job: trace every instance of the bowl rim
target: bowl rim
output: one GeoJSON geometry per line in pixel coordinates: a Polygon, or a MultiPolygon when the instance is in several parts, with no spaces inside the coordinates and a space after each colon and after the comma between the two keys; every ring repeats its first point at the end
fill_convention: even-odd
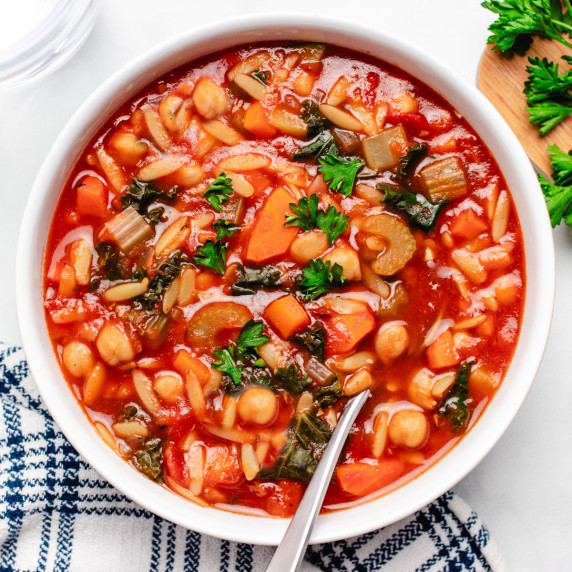
{"type": "Polygon", "coordinates": [[[495,397],[460,443],[424,472],[388,494],[347,509],[320,515],[311,537],[311,543],[329,542],[362,534],[393,523],[415,512],[443,494],[469,473],[494,446],[517,413],[529,390],[540,363],[548,337],[553,308],[555,283],[554,250],[551,229],[543,198],[531,165],[516,137],[489,101],[470,83],[431,55],[393,35],[365,25],[331,17],[303,14],[286,13],[252,15],[229,19],[192,30],[153,48],[116,72],[95,91],[74,114],[59,135],[38,173],[27,202],[18,243],[16,274],[17,310],[22,341],[32,375],[53,418],[74,447],[99,474],[129,498],[156,514],[192,530],[233,541],[267,545],[278,544],[290,519],[266,518],[200,507],[149,481],[105,445],[92,426],[60,372],[46,328],[42,298],[42,265],[45,242],[53,211],[48,207],[58,199],[62,185],[57,182],[67,178],[75,148],[82,148],[103,123],[98,117],[106,116],[153,79],[141,80],[154,68],[157,77],[185,62],[221,49],[211,47],[225,44],[228,48],[254,41],[277,41],[281,39],[324,41],[336,33],[333,43],[371,54],[403,69],[414,77],[426,83],[462,112],[497,160],[517,205],[523,233],[526,266],[535,269],[534,276],[527,272],[527,289],[519,342],[510,367],[495,397]]]}

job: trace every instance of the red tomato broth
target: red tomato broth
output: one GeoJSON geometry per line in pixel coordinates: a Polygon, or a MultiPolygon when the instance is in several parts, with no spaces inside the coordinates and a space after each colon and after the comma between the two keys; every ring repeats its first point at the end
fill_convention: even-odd
{"type": "MultiPolygon", "coordinates": [[[[276,412],[271,423],[259,425],[237,418],[232,426],[248,440],[242,444],[213,435],[208,428],[223,423],[227,398],[219,387],[204,396],[204,414],[195,411],[185,388],[185,376],[173,366],[173,359],[179,349],[185,349],[208,366],[216,359],[210,351],[191,346],[186,333],[196,311],[215,301],[247,305],[254,319],[262,322],[273,343],[285,343],[264,315],[265,307],[288,292],[261,288],[254,296],[229,296],[237,272],[228,270],[235,261],[251,267],[244,258],[257,217],[273,191],[281,186],[296,199],[279,168],[258,168],[240,172],[254,190],[245,201],[240,231],[225,240],[228,251],[224,276],[192,263],[198,272],[193,300],[183,307],[175,306],[164,339],[153,349],[137,328],[151,318],[140,310],[132,310],[130,299],[110,304],[100,297],[113,284],[92,261],[90,279],[99,281],[92,291],[89,285],[76,285],[71,295],[58,295],[63,268],[70,265],[72,239],[56,261],[71,230],[82,226],[89,243],[96,243],[104,223],[122,211],[119,197],[96,152],[102,147],[119,167],[127,184],[149,161],[149,148],[155,161],[164,155],[149,130],[141,108],[145,103],[156,109],[167,95],[190,101],[199,78],[208,77],[224,87],[230,106],[222,115],[243,139],[235,145],[216,144],[201,157],[197,157],[197,137],[204,136],[204,129],[167,132],[171,139],[169,154],[201,166],[204,178],[196,184],[181,185],[176,171],[151,181],[162,192],[177,184],[182,188],[173,201],[158,199],[170,220],[156,224],[153,236],[129,252],[124,282],[177,216],[220,216],[201,195],[220,171],[216,166],[231,156],[255,152],[284,163],[304,143],[304,138],[263,128],[260,138],[240,128],[246,105],[256,101],[228,79],[226,73],[249,56],[266,49],[272,57],[259,68],[276,76],[285,56],[296,51],[296,45],[243,47],[208,56],[168,73],[122,106],[99,130],[78,161],[59,199],[47,242],[44,280],[48,329],[65,376],[91,420],[104,425],[122,456],[129,460],[145,439],[112,435],[122,410],[129,406],[137,408],[136,420],[147,430],[146,440],[161,438],[165,470],[180,486],[191,487],[189,452],[182,449],[191,432],[196,432],[195,446],[203,451],[203,484],[198,496],[208,503],[238,510],[246,506],[279,517],[293,514],[306,483],[284,479],[247,479],[242,469],[241,446],[270,443],[259,467],[271,467],[282,451],[285,432],[296,409],[297,397],[284,390],[276,391],[276,412]],[[104,362],[105,378],[99,397],[85,403],[86,376],[73,376],[62,358],[66,345],[81,340],[97,357],[96,337],[105,324],[113,321],[123,324],[132,345],[141,348],[133,358],[114,366],[104,362]],[[135,365],[151,379],[169,375],[181,378],[181,390],[171,402],[160,398],[160,412],[146,411],[130,374],[135,365]],[[105,217],[78,213],[75,187],[86,176],[97,176],[107,183],[108,211],[105,217]],[[138,161],[113,150],[108,143],[117,132],[135,136],[148,147],[138,161]],[[52,317],[65,308],[80,308],[80,318],[62,323],[52,317]],[[149,357],[151,364],[139,363],[149,357]]],[[[379,327],[391,322],[405,324],[409,342],[400,356],[365,367],[373,378],[372,396],[359,416],[341,460],[342,467],[370,465],[380,494],[419,474],[456,444],[464,431],[453,432],[438,414],[439,402],[427,409],[411,401],[412,379],[419,370],[428,367],[424,341],[434,324],[449,320],[447,332],[462,320],[486,314],[486,322],[451,334],[465,334],[468,340],[454,347],[456,366],[431,371],[437,376],[454,371],[463,362],[474,359],[469,380],[469,411],[480,412],[493,396],[511,360],[518,337],[524,297],[524,259],[519,222],[509,193],[510,216],[502,240],[509,245],[510,264],[488,270],[482,283],[470,283],[450,253],[465,246],[476,254],[502,243],[493,241],[488,231],[500,191],[508,192],[504,179],[485,145],[471,128],[439,94],[401,70],[376,59],[329,45],[320,63],[294,66],[293,81],[304,72],[314,78],[311,96],[300,96],[288,80],[274,87],[263,103],[265,114],[257,113],[256,119],[263,122],[277,105],[299,114],[302,101],[312,97],[325,101],[339,77],[346,75],[353,82],[344,101],[357,101],[369,110],[381,101],[388,104],[383,129],[402,124],[411,143],[426,143],[430,153],[415,167],[418,173],[435,158],[459,157],[464,169],[466,192],[446,205],[429,235],[408,225],[417,249],[404,267],[387,278],[393,293],[403,287],[409,300],[377,312],[369,304],[353,323],[363,323],[366,313],[375,318],[375,329],[360,336],[356,344],[340,341],[327,324],[345,318],[324,305],[331,294],[303,304],[313,323],[324,322],[327,331],[326,364],[343,379],[352,375],[335,369],[335,363],[359,350],[376,355],[375,337],[379,327]],[[373,426],[380,407],[389,413],[402,409],[422,411],[427,420],[427,437],[419,447],[408,448],[387,440],[379,460],[372,455],[373,426]],[[510,275],[514,277],[500,304],[493,283],[510,275]],[[412,94],[418,110],[400,110],[395,97],[412,94]],[[468,284],[465,297],[451,269],[468,284]],[[465,220],[467,212],[482,225],[465,220]],[[487,288],[494,293],[486,300],[487,288]]],[[[385,211],[356,196],[355,188],[351,198],[329,190],[319,192],[321,209],[336,203],[336,209],[361,219],[385,211]]],[[[303,265],[288,253],[259,260],[280,268],[282,286],[291,292],[303,265]]],[[[376,491],[367,489],[357,496],[341,489],[335,481],[328,490],[323,511],[347,506],[376,491]]],[[[194,230],[180,248],[191,260],[200,245],[216,237],[210,224],[194,230]]],[[[370,301],[376,297],[362,280],[345,282],[341,298],[370,301]]],[[[351,227],[333,245],[362,253],[365,231],[351,227]]],[[[305,197],[317,174],[317,165],[303,160],[291,163],[304,169],[306,182],[294,187],[305,197]]],[[[344,396],[317,416],[329,423],[343,411],[344,396]]],[[[215,348],[234,342],[240,326],[216,334],[215,348]]],[[[305,364],[298,347],[291,344],[285,355],[290,363],[305,364]]],[[[372,181],[391,185],[395,168],[385,169],[372,181]]],[[[192,109],[191,115],[203,123],[212,121],[192,109]]],[[[282,227],[298,237],[305,233],[297,227],[282,227]]],[[[477,420],[477,413],[469,418],[468,428],[477,420]]],[[[372,185],[367,178],[355,183],[372,185]]],[[[151,263],[149,279],[155,274],[151,263]]]]}

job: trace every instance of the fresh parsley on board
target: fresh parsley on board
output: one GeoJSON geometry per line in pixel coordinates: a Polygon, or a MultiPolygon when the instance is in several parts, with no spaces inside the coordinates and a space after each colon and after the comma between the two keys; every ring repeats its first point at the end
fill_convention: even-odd
{"type": "MultiPolygon", "coordinates": [[[[489,0],[482,3],[483,7],[498,15],[497,19],[488,27],[491,34],[487,40],[487,44],[492,44],[494,50],[508,57],[512,57],[516,54],[523,56],[530,47],[535,36],[550,38],[572,49],[572,44],[569,40],[572,36],[572,0],[489,0]]],[[[529,58],[527,68],[528,78],[522,90],[526,97],[529,122],[539,128],[539,135],[544,136],[572,114],[572,67],[562,71],[559,64],[541,57],[529,58]]],[[[547,206],[552,226],[557,226],[563,219],[567,226],[572,227],[572,150],[567,153],[554,144],[548,147],[551,162],[553,183],[540,173],[538,176],[547,206]]],[[[572,56],[565,55],[561,58],[568,66],[572,66],[572,56]]]]}

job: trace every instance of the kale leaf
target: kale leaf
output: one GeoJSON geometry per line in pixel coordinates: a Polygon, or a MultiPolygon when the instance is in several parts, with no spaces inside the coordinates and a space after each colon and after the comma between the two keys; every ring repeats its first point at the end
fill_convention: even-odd
{"type": "Polygon", "coordinates": [[[322,363],[325,361],[325,352],[326,332],[324,326],[319,322],[315,322],[300,333],[293,336],[290,340],[299,346],[306,349],[322,363]]]}
{"type": "Polygon", "coordinates": [[[177,277],[181,274],[183,266],[191,263],[185,254],[177,253],[166,261],[158,268],[157,272],[151,281],[146,292],[135,299],[144,309],[151,310],[162,294],[177,277]]]}
{"type": "Polygon", "coordinates": [[[155,225],[163,219],[164,208],[161,207],[148,211],[148,207],[158,198],[168,199],[169,200],[175,198],[177,191],[177,186],[166,192],[162,192],[150,183],[142,181],[134,178],[131,184],[127,189],[124,195],[121,196],[121,200],[123,209],[132,206],[148,222],[155,225]]]}
{"type": "Polygon", "coordinates": [[[398,191],[394,188],[388,185],[379,184],[375,186],[384,192],[384,197],[381,201],[394,209],[405,214],[411,223],[427,233],[433,228],[436,223],[438,215],[446,203],[434,204],[428,201],[423,195],[411,192],[403,191],[398,191]]]}
{"type": "Polygon", "coordinates": [[[470,371],[474,361],[472,360],[462,364],[457,373],[456,379],[446,394],[438,411],[440,415],[444,417],[450,421],[453,433],[465,428],[470,415],[470,413],[467,402],[468,394],[468,382],[470,371]]]}
{"type": "Polygon", "coordinates": [[[161,483],[162,479],[163,453],[161,439],[154,438],[146,442],[141,449],[134,452],[132,459],[135,466],[139,471],[152,480],[161,483]]]}
{"type": "Polygon", "coordinates": [[[331,406],[343,396],[343,391],[338,378],[336,378],[330,385],[318,387],[314,392],[314,399],[321,408],[325,408],[331,406]]]}
{"type": "Polygon", "coordinates": [[[398,158],[400,166],[398,173],[405,181],[408,178],[416,164],[424,157],[428,154],[428,149],[427,144],[424,143],[420,144],[417,143],[407,149],[406,154],[398,158]]]}
{"type": "Polygon", "coordinates": [[[328,127],[329,122],[321,112],[318,105],[314,100],[307,99],[302,102],[301,118],[308,124],[307,138],[311,139],[322,133],[328,127]]]}
{"type": "Polygon", "coordinates": [[[301,147],[292,155],[293,160],[306,159],[316,160],[320,157],[329,153],[334,153],[335,148],[336,148],[333,137],[329,131],[324,131],[311,142],[305,146],[301,147]]]}
{"type": "Polygon", "coordinates": [[[277,283],[281,275],[280,270],[269,265],[266,265],[260,268],[245,268],[242,264],[237,264],[238,277],[231,287],[231,292],[233,296],[250,295],[254,295],[261,287],[268,288],[279,288],[281,284],[277,283]]]}
{"type": "Polygon", "coordinates": [[[330,427],[318,417],[308,413],[294,417],[288,429],[286,445],[273,466],[262,468],[258,474],[258,478],[273,479],[292,479],[306,482],[311,479],[315,471],[332,434],[330,427]]]}
{"type": "Polygon", "coordinates": [[[298,395],[307,389],[311,384],[311,382],[307,375],[302,374],[296,364],[289,364],[288,366],[281,368],[277,368],[274,373],[274,381],[280,388],[284,389],[293,395],[298,395]]]}

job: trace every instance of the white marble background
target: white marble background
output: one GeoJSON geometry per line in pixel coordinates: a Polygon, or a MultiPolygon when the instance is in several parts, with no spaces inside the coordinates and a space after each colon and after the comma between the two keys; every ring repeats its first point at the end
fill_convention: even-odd
{"type": "MultiPolygon", "coordinates": [[[[186,0],[101,0],[101,9],[93,32],[74,58],[50,76],[15,92],[0,93],[0,259],[5,270],[0,274],[0,341],[20,343],[15,306],[14,268],[17,261],[15,247],[24,207],[33,181],[43,159],[63,125],[89,94],[112,73],[141,53],[165,40],[190,29],[227,17],[264,12],[287,12],[327,14],[369,24],[402,36],[410,42],[442,60],[474,84],[492,15],[481,7],[479,0],[365,0],[317,2],[291,0],[286,4],[265,2],[261,0],[216,0],[212,3],[186,0]]],[[[572,570],[572,446],[572,369],[569,363],[572,340],[572,239],[565,227],[554,231],[556,250],[557,285],[554,321],[544,360],[531,392],[514,422],[489,455],[455,489],[481,516],[516,571],[572,570]]],[[[7,2],[2,5],[2,18],[10,18],[10,7],[7,2]]]]}

